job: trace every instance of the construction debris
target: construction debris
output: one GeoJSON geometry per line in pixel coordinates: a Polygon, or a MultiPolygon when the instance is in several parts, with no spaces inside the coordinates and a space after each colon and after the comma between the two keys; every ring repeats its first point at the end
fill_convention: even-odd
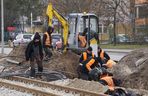
{"type": "Polygon", "coordinates": [[[147,75],[148,71],[147,69],[148,67],[148,48],[143,48],[145,49],[140,49],[133,51],[123,58],[121,59],[117,65],[117,66],[114,67],[113,70],[112,70],[116,78],[120,78],[119,79],[123,80],[123,85],[121,85],[127,88],[144,89],[148,90],[148,73],[147,75]]]}

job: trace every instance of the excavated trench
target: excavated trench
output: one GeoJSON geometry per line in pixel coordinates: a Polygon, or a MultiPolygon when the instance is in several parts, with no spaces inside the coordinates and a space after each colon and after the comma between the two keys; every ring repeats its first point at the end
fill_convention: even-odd
{"type": "MultiPolygon", "coordinates": [[[[141,49],[131,52],[126,56],[119,61],[110,71],[113,72],[115,78],[121,79],[122,81],[122,87],[125,87],[129,92],[139,94],[142,96],[147,96],[148,84],[148,69],[147,71],[148,65],[148,50],[146,47],[145,49],[141,49]]],[[[53,51],[53,55],[51,59],[47,61],[43,61],[43,64],[45,71],[42,75],[45,76],[43,80],[50,81],[66,78],[66,77],[71,79],[79,77],[77,75],[76,69],[79,63],[78,64],[79,58],[79,56],[74,53],[70,51],[61,54],[61,53],[57,51],[53,51]],[[52,76],[52,80],[51,78],[52,76]]],[[[9,57],[7,58],[20,62],[20,65],[15,64],[11,64],[5,61],[1,61],[1,66],[5,66],[6,67],[5,72],[7,73],[8,69],[11,73],[15,71],[16,72],[17,70],[17,73],[25,72],[29,67],[29,62],[25,62],[24,54],[25,46],[19,46],[21,47],[17,47],[8,55],[9,57]]],[[[135,96],[137,96],[136,94],[135,96]]]]}

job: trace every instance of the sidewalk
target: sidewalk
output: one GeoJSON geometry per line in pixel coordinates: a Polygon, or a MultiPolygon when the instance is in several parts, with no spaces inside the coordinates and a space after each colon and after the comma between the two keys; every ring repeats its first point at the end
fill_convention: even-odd
{"type": "Polygon", "coordinates": [[[113,52],[124,53],[128,53],[134,50],[128,49],[103,49],[104,51],[109,52],[113,52]]]}
{"type": "MultiPolygon", "coordinates": [[[[4,48],[4,54],[8,54],[7,55],[11,52],[13,48],[5,47],[4,48]]],[[[2,49],[0,45],[0,54],[2,49]]]]}

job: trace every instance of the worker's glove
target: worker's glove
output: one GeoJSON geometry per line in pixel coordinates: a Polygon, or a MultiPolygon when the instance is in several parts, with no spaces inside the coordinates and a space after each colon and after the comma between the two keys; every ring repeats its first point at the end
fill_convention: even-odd
{"type": "Polygon", "coordinates": [[[80,63],[79,62],[79,66],[82,66],[84,64],[80,63]]]}

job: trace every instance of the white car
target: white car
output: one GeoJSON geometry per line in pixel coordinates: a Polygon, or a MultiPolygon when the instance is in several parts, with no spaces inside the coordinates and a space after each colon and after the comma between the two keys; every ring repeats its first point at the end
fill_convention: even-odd
{"type": "Polygon", "coordinates": [[[33,34],[18,34],[14,40],[13,42],[13,46],[17,46],[21,44],[26,44],[30,42],[31,40],[31,38],[33,34]]]}

